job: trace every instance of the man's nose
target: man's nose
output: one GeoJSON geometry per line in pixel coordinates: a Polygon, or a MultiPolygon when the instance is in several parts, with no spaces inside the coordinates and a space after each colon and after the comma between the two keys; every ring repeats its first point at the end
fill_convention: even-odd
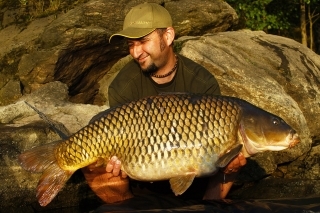
{"type": "Polygon", "coordinates": [[[131,54],[133,58],[139,58],[143,51],[142,50],[142,46],[139,44],[133,44],[130,49],[130,54],[131,54]]]}

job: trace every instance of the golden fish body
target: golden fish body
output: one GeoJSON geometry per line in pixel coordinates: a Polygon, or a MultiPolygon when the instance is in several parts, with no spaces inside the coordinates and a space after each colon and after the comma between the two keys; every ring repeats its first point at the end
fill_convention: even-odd
{"type": "MultiPolygon", "coordinates": [[[[57,177],[50,176],[49,172],[45,172],[39,183],[37,196],[41,205],[45,205],[50,202],[73,172],[102,158],[107,160],[112,156],[116,156],[122,161],[122,169],[133,179],[145,181],[170,180],[172,190],[177,194],[182,194],[191,184],[195,177],[215,174],[218,167],[224,167],[235,156],[241,151],[248,157],[253,154],[266,150],[281,150],[295,145],[299,140],[295,131],[280,118],[248,103],[243,100],[237,98],[221,96],[182,94],[168,94],[148,97],[116,107],[107,110],[98,118],[63,142],[52,145],[52,157],[48,157],[44,162],[35,156],[35,152],[45,152],[42,147],[22,153],[19,157],[22,167],[30,171],[58,171],[62,183],[52,193],[42,182],[55,182],[57,177]],[[178,182],[183,182],[182,186],[178,182]]],[[[48,150],[49,145],[44,145],[45,149],[48,150]]]]}
{"type": "Polygon", "coordinates": [[[237,127],[239,125],[240,107],[234,103],[220,98],[215,101],[210,97],[194,100],[189,96],[160,96],[156,98],[148,98],[120,106],[107,111],[104,117],[92,123],[75,134],[57,148],[55,153],[60,167],[66,170],[75,170],[95,161],[100,157],[107,158],[116,155],[121,161],[125,172],[134,179],[151,181],[167,179],[176,174],[182,175],[188,172],[194,172],[199,176],[212,173],[215,168],[214,162],[218,160],[218,155],[225,152],[238,142],[236,139],[237,127]]]}

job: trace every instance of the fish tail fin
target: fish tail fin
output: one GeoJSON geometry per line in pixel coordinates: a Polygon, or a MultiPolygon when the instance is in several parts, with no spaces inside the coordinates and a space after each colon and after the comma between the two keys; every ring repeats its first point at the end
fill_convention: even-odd
{"type": "Polygon", "coordinates": [[[18,160],[22,168],[30,172],[43,172],[38,183],[36,196],[41,206],[45,206],[52,201],[53,197],[54,198],[74,172],[75,171],[68,171],[61,169],[56,160],[54,155],[54,151],[56,147],[60,141],[59,141],[37,147],[36,147],[23,153],[18,156],[18,160]]]}
{"type": "Polygon", "coordinates": [[[36,196],[40,205],[45,206],[50,203],[53,199],[63,187],[67,181],[71,176],[74,172],[75,171],[67,171],[60,168],[58,164],[54,163],[53,163],[44,171],[38,183],[36,196]]]}

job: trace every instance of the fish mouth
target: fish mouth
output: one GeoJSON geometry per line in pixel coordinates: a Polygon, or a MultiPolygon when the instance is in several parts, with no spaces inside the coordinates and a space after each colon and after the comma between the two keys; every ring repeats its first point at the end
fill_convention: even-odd
{"type": "Polygon", "coordinates": [[[272,145],[266,145],[254,143],[256,144],[260,147],[257,148],[262,151],[268,150],[273,151],[280,151],[288,148],[292,148],[301,141],[298,135],[295,130],[290,130],[289,134],[287,136],[284,141],[280,142],[274,142],[274,144],[272,145]]]}
{"type": "Polygon", "coordinates": [[[260,144],[251,140],[246,137],[244,144],[245,147],[247,152],[250,156],[260,152],[267,151],[280,151],[288,148],[290,145],[289,143],[285,141],[272,145],[260,144]]]}
{"type": "Polygon", "coordinates": [[[298,144],[300,142],[300,138],[298,134],[293,130],[292,130],[288,136],[287,139],[289,144],[289,148],[291,148],[298,144]]]}

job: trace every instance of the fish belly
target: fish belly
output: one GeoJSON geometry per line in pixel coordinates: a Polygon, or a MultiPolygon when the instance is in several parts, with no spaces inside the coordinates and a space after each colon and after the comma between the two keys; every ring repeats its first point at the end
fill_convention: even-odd
{"type": "Polygon", "coordinates": [[[123,166],[123,170],[132,178],[136,180],[145,181],[152,181],[167,180],[179,176],[184,176],[189,174],[193,174],[197,177],[212,175],[216,172],[217,168],[215,164],[219,157],[216,153],[204,154],[206,148],[202,147],[201,148],[189,150],[171,150],[171,153],[164,151],[163,155],[160,153],[156,153],[149,155],[150,161],[143,161],[145,156],[137,159],[137,161],[133,161],[129,162],[124,161],[123,166]]]}

